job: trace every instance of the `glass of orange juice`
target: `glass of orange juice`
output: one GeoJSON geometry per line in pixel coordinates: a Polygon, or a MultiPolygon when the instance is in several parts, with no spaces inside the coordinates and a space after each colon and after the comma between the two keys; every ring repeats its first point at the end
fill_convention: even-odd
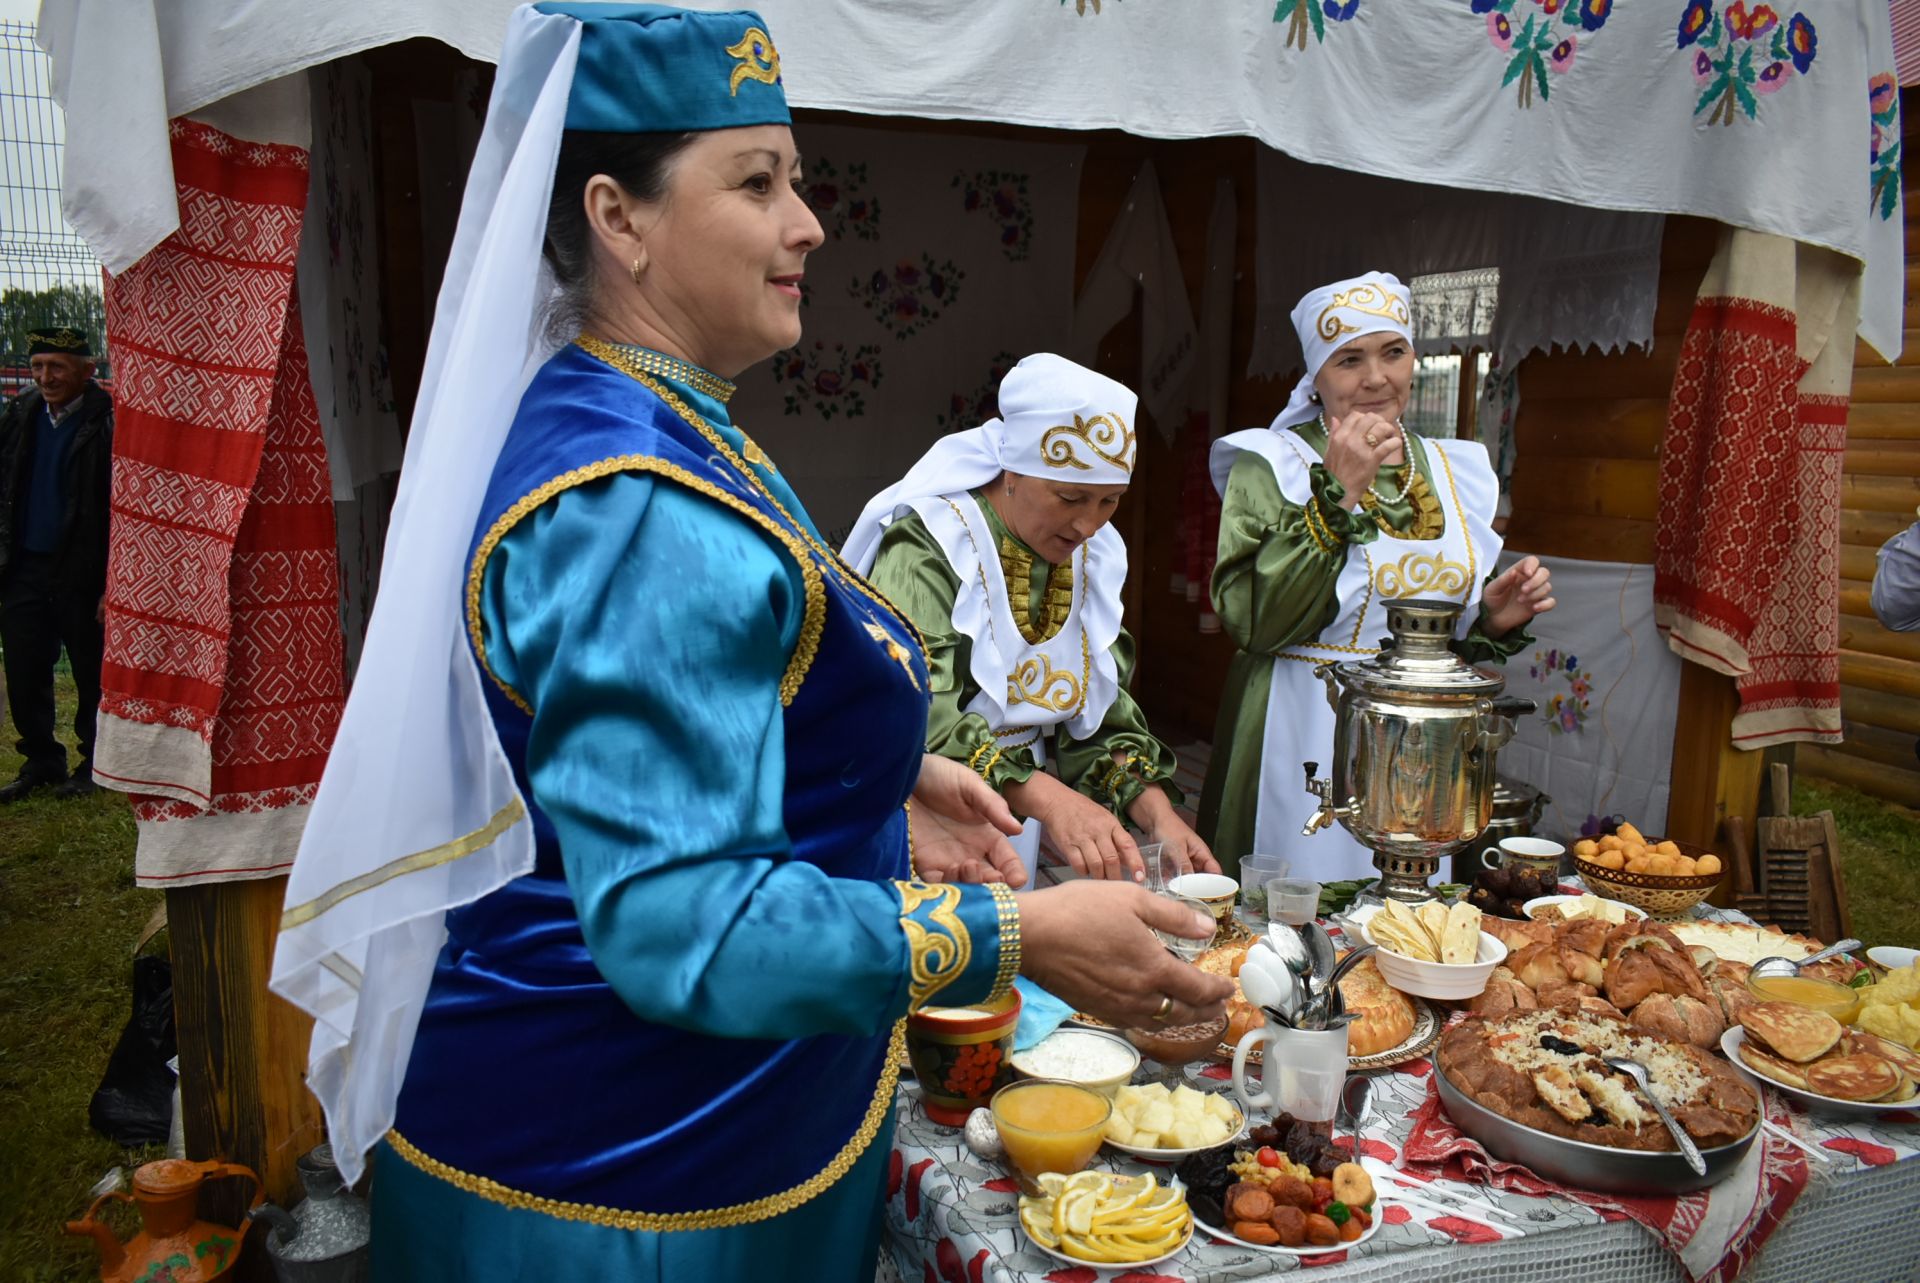
{"type": "Polygon", "coordinates": [[[1045,1079],[1030,1079],[1004,1086],[991,1097],[990,1109],[1009,1160],[1025,1192],[1036,1196],[1043,1193],[1035,1179],[1042,1172],[1070,1174],[1083,1170],[1101,1145],[1112,1110],[1112,1100],[1097,1091],[1075,1083],[1045,1079]]]}

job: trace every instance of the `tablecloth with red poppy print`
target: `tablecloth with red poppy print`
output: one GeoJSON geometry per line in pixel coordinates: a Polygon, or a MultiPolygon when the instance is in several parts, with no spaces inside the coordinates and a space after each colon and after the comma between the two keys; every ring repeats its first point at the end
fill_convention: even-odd
{"type": "MultiPolygon", "coordinates": [[[[1762,1201],[1729,1187],[1724,1198],[1626,1199],[1565,1191],[1521,1169],[1492,1170],[1484,1163],[1416,1161],[1449,1146],[1444,1113],[1434,1119],[1433,1062],[1426,1058],[1373,1075],[1373,1104],[1362,1142],[1365,1154],[1400,1168],[1411,1190],[1377,1177],[1382,1225],[1367,1243],[1301,1259],[1240,1248],[1197,1231],[1189,1246],[1166,1263],[1138,1270],[1068,1266],[1038,1250],[1016,1225],[1017,1187],[1004,1165],[972,1155],[958,1131],[929,1121],[908,1082],[900,1090],[894,1152],[890,1157],[884,1246],[905,1283],[1142,1283],[1244,1280],[1302,1271],[1343,1280],[1606,1280],[1720,1280],[1827,1280],[1920,1278],[1920,1128],[1920,1115],[1893,1112],[1866,1123],[1806,1114],[1769,1091],[1769,1116],[1830,1156],[1832,1169],[1797,1161],[1789,1144],[1763,1136],[1772,1198],[1762,1201]],[[1716,1237],[1740,1243],[1726,1271],[1718,1271],[1721,1255],[1707,1250],[1716,1237]],[[1731,1232],[1751,1219],[1767,1219],[1766,1234],[1731,1232]]],[[[1184,1080],[1201,1089],[1230,1091],[1226,1066],[1208,1063],[1168,1072],[1149,1063],[1138,1079],[1184,1080]]],[[[1093,1162],[1101,1170],[1170,1172],[1104,1149],[1093,1162]]]]}

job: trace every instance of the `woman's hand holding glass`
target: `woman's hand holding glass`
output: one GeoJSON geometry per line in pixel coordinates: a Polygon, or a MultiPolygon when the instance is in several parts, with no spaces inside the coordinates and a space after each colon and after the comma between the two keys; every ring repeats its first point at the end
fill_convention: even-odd
{"type": "Polygon", "coordinates": [[[1129,805],[1128,812],[1135,825],[1150,836],[1147,841],[1161,843],[1164,877],[1171,877],[1190,872],[1220,873],[1221,869],[1208,847],[1179,816],[1164,790],[1151,784],[1129,805]]]}
{"type": "Polygon", "coordinates": [[[1216,932],[1213,918],[1128,883],[1083,879],[1019,896],[1023,952],[1022,973],[1077,1009],[1122,1027],[1176,1026],[1219,1018],[1235,988],[1231,979],[1200,971],[1172,955],[1162,933],[1196,942],[1203,950],[1216,932]]]}

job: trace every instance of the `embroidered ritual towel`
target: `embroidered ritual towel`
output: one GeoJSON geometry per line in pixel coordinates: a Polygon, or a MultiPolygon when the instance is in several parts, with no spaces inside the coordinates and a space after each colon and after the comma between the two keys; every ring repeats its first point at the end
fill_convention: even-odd
{"type": "Polygon", "coordinates": [[[107,285],[107,317],[116,358],[116,430],[106,647],[95,774],[100,783],[133,794],[138,831],[135,878],[141,885],[168,886],[276,875],[290,866],[344,698],[334,523],[325,451],[310,380],[293,279],[309,173],[305,147],[243,140],[205,123],[182,119],[170,126],[180,228],[107,285]]]}
{"type": "Polygon", "coordinates": [[[1838,666],[1838,512],[1859,285],[1859,264],[1828,251],[1745,230],[1729,229],[1703,281],[1683,344],[1661,454],[1655,585],[1656,620],[1675,652],[1737,679],[1741,701],[1732,740],[1745,749],[1792,741],[1837,742],[1841,739],[1838,666]]]}

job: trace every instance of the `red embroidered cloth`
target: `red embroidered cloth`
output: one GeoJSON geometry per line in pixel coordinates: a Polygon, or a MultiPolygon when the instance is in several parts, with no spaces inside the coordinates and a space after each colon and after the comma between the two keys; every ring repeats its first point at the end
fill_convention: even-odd
{"type": "Polygon", "coordinates": [[[1858,288],[1858,266],[1832,253],[1737,229],[1726,236],[1701,288],[1682,348],[1661,455],[1655,586],[1656,619],[1677,654],[1736,678],[1741,704],[1733,726],[1733,742],[1749,749],[1789,741],[1837,742],[1840,738],[1838,654],[1839,574],[1838,514],[1858,288]]]}
{"type": "MultiPolygon", "coordinates": [[[[1425,1100],[1412,1115],[1414,1125],[1403,1150],[1408,1173],[1426,1180],[1441,1176],[1537,1196],[1555,1194],[1575,1200],[1611,1219],[1630,1218],[1647,1228],[1675,1254],[1689,1278],[1699,1283],[1726,1283],[1739,1275],[1787,1214],[1808,1183],[1808,1161],[1797,1149],[1763,1132],[1740,1168],[1731,1177],[1707,1190],[1678,1196],[1604,1194],[1567,1188],[1542,1178],[1524,1166],[1495,1159],[1476,1141],[1462,1134],[1446,1113],[1430,1077],[1425,1100]]],[[[1788,1126],[1791,1117],[1775,1101],[1773,1121],[1788,1126]]]]}
{"type": "Polygon", "coordinates": [[[107,323],[116,360],[116,428],[105,664],[95,773],[100,782],[133,794],[139,830],[135,876],[141,885],[161,886],[276,875],[290,866],[344,701],[337,556],[325,452],[309,377],[293,283],[308,176],[304,149],[246,142],[202,124],[177,119],[170,129],[182,227],[138,263],[107,283],[107,323]]]}

